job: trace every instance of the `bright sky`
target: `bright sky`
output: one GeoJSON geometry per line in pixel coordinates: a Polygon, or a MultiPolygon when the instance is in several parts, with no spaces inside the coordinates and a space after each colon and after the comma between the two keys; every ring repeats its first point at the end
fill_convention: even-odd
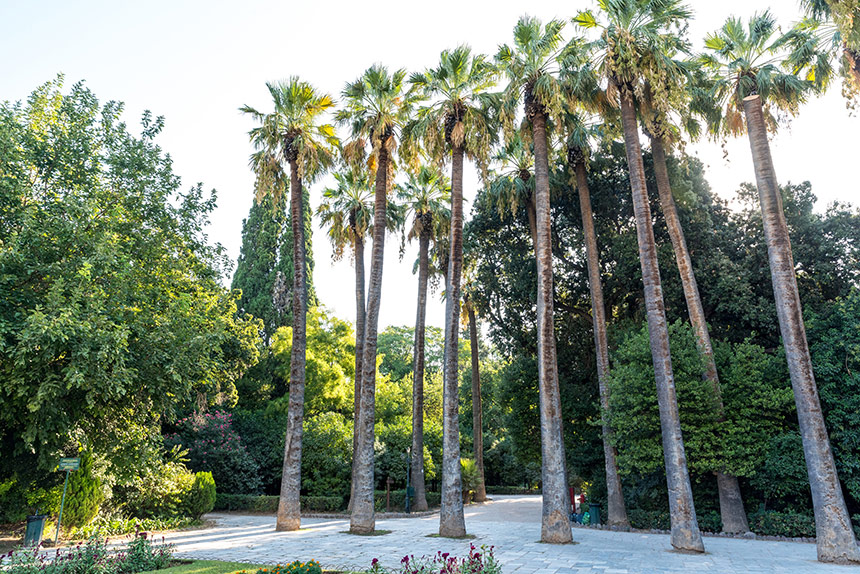
{"type": "MultiPolygon", "coordinates": [[[[68,86],[83,78],[101,100],[115,99],[126,102],[126,121],[134,129],[144,108],[166,117],[166,127],[158,141],[172,156],[185,187],[200,181],[219,192],[219,206],[212,219],[209,237],[225,246],[233,258],[239,255],[241,224],[252,202],[254,177],[246,165],[250,149],[246,134],[253,124],[237,110],[247,103],[263,111],[271,108],[264,82],[295,75],[338,97],[345,82],[354,80],[375,61],[413,71],[437,64],[439,51],[466,42],[476,51],[493,55],[500,43],[510,42],[515,21],[526,11],[545,20],[555,17],[567,19],[591,3],[533,0],[527,3],[438,0],[420,4],[389,0],[362,2],[337,0],[296,2],[149,0],[145,2],[0,0],[0,54],[4,54],[0,79],[0,100],[22,100],[38,85],[64,72],[68,86]]],[[[849,117],[837,87],[826,96],[805,106],[789,129],[784,129],[771,144],[780,182],[810,180],[822,206],[834,200],[859,202],[856,137],[860,132],[860,117],[849,117]]],[[[387,238],[380,326],[413,324],[418,280],[411,272],[418,248],[410,245],[402,261],[398,259],[399,238],[387,238]]],[[[314,225],[315,285],[322,302],[342,318],[354,318],[353,272],[349,260],[331,264],[331,249],[325,234],[314,225]]],[[[784,26],[798,19],[799,10],[794,0],[691,0],[697,19],[690,24],[690,37],[698,48],[705,33],[717,28],[731,13],[745,18],[770,6],[784,26]]],[[[728,143],[729,162],[718,144],[706,143],[690,147],[706,164],[712,189],[730,199],[740,182],[755,180],[746,138],[728,143]]],[[[444,310],[437,293],[428,304],[428,324],[442,326],[444,310]]],[[[478,185],[475,170],[466,170],[465,199],[473,199],[478,185]]],[[[317,206],[325,180],[311,189],[312,207],[317,206]]]]}

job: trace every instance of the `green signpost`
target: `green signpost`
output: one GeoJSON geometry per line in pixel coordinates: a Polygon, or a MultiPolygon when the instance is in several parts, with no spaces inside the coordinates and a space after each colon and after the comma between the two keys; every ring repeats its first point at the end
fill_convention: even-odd
{"type": "Polygon", "coordinates": [[[57,470],[66,472],[60,510],[58,520],[55,540],[55,544],[58,544],[59,540],[61,522],[68,481],[70,472],[73,471],[79,470],[80,466],[80,458],[61,458],[57,470]]]}

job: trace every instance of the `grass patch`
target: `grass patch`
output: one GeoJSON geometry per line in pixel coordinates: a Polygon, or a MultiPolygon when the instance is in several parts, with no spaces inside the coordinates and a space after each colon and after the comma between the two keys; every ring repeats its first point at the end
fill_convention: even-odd
{"type": "Polygon", "coordinates": [[[389,534],[393,531],[389,530],[375,530],[371,532],[367,533],[356,533],[348,530],[346,531],[342,531],[342,533],[354,535],[359,536],[380,536],[389,534]]]}
{"type": "Polygon", "coordinates": [[[248,570],[254,572],[259,568],[269,568],[273,565],[265,565],[249,563],[219,561],[213,560],[195,560],[169,567],[165,569],[156,570],[149,574],[228,574],[242,570],[248,570]]]}
{"type": "Polygon", "coordinates": [[[443,538],[461,540],[473,540],[477,538],[477,536],[473,534],[467,534],[463,536],[455,536],[451,537],[447,536],[442,536],[436,533],[426,535],[426,537],[433,538],[443,538]]]}

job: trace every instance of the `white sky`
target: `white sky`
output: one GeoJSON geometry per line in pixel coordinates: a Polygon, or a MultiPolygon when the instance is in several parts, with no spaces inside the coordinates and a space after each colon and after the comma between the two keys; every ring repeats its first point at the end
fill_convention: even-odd
{"type": "MultiPolygon", "coordinates": [[[[244,2],[155,0],[145,2],[0,0],[0,100],[22,100],[38,85],[64,72],[68,86],[83,78],[101,100],[115,99],[126,102],[125,120],[134,131],[144,108],[166,117],[166,128],[157,141],[172,156],[185,188],[199,181],[219,192],[219,206],[212,218],[210,238],[225,245],[233,259],[239,254],[241,223],[251,204],[254,179],[246,164],[250,150],[246,134],[253,124],[236,110],[243,103],[270,110],[265,82],[295,75],[338,97],[345,82],[354,80],[375,61],[413,71],[437,64],[439,51],[466,42],[476,51],[493,55],[500,43],[511,41],[512,28],[525,11],[546,21],[553,17],[569,18],[590,2],[476,2],[441,0],[421,4],[388,0],[373,2],[341,1],[244,2]]],[[[822,206],[834,200],[858,202],[857,163],[860,159],[855,142],[860,131],[860,117],[849,117],[837,87],[826,96],[805,106],[800,116],[773,140],[774,161],[780,182],[810,180],[822,206]]],[[[380,327],[413,323],[418,279],[410,273],[418,248],[410,245],[402,262],[398,260],[399,238],[387,238],[380,327]]],[[[332,265],[329,241],[315,223],[315,285],[322,302],[342,318],[354,318],[353,272],[348,259],[332,265]]],[[[796,0],[691,0],[697,18],[690,25],[690,37],[698,48],[705,33],[719,27],[730,13],[745,17],[770,7],[784,26],[799,18],[796,0]]],[[[704,143],[687,148],[705,161],[709,183],[721,196],[730,198],[740,182],[755,180],[745,138],[728,143],[729,163],[718,144],[704,143]]],[[[428,324],[442,326],[444,311],[437,294],[428,301],[428,324]]],[[[465,174],[465,199],[473,199],[478,183],[473,168],[465,174]]],[[[326,180],[310,190],[314,209],[326,180]]]]}

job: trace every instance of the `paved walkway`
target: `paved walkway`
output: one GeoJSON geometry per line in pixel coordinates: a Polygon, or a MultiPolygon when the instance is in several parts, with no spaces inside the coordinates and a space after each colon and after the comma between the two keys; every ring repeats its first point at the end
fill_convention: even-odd
{"type": "Polygon", "coordinates": [[[175,543],[179,557],[273,564],[316,559],[327,569],[366,570],[375,557],[385,566],[396,567],[405,554],[435,554],[438,550],[465,557],[471,543],[494,545],[497,559],[502,563],[504,574],[564,574],[587,573],[611,574],[722,573],[860,573],[860,567],[829,565],[817,563],[815,546],[810,544],[717,538],[705,538],[707,554],[689,555],[671,551],[668,535],[661,535],[578,529],[573,531],[576,544],[559,546],[540,543],[540,496],[495,496],[491,503],[466,507],[467,530],[478,537],[473,542],[427,537],[438,532],[438,515],[416,518],[377,520],[377,528],[393,531],[388,535],[368,537],[347,534],[348,519],[305,519],[302,531],[274,532],[275,517],[219,514],[208,515],[218,524],[212,529],[173,533],[167,539],[175,543]]]}

